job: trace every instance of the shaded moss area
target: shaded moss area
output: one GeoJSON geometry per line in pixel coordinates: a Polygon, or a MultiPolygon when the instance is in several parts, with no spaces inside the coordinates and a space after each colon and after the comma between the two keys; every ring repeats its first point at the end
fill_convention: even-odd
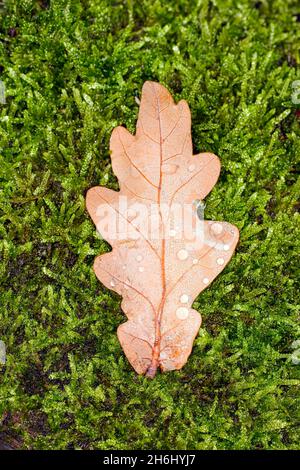
{"type": "Polygon", "coordinates": [[[300,98],[294,83],[299,77],[300,10],[297,0],[252,1],[218,0],[139,1],[73,0],[7,0],[0,10],[0,79],[5,87],[5,101],[0,106],[0,336],[7,348],[7,364],[0,367],[0,431],[13,446],[40,449],[295,449],[299,444],[300,375],[295,350],[300,335],[299,316],[299,212],[300,98]],[[219,181],[206,201],[206,218],[231,222],[239,226],[241,237],[237,252],[226,269],[194,303],[204,320],[188,364],[180,371],[158,375],[153,382],[136,375],[129,365],[116,338],[116,327],[125,320],[118,297],[98,283],[92,269],[94,256],[109,250],[109,246],[98,238],[83,203],[87,189],[97,184],[117,189],[109,158],[109,139],[112,129],[121,123],[134,133],[138,107],[135,101],[145,80],[161,81],[178,99],[185,98],[191,107],[194,152],[211,151],[219,156],[223,167],[219,181]]]}

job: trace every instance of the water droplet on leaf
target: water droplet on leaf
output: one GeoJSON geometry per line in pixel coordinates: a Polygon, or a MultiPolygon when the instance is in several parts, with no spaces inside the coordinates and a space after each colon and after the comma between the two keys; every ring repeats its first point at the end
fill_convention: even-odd
{"type": "Polygon", "coordinates": [[[176,311],[176,315],[179,319],[183,320],[187,318],[189,314],[189,310],[185,307],[179,307],[176,311]]]}
{"type": "Polygon", "coordinates": [[[222,225],[218,223],[216,223],[212,224],[212,228],[211,226],[213,232],[216,234],[221,234],[223,230],[223,229],[222,225]]]}
{"type": "Polygon", "coordinates": [[[180,302],[183,303],[187,303],[189,299],[189,296],[187,294],[183,294],[180,299],[180,302]]]}
{"type": "Polygon", "coordinates": [[[178,259],[183,260],[187,259],[188,258],[188,254],[187,250],[183,249],[182,249],[178,251],[177,254],[178,259]]]}
{"type": "Polygon", "coordinates": [[[167,163],[162,165],[162,172],[166,174],[173,174],[177,171],[178,165],[174,164],[167,164],[167,163]]]}

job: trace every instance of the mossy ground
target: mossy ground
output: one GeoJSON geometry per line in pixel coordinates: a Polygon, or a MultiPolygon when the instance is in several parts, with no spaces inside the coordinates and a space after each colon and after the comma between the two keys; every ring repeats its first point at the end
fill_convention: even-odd
{"type": "Polygon", "coordinates": [[[299,257],[300,234],[298,165],[300,152],[299,104],[292,103],[293,83],[299,76],[300,7],[297,1],[179,0],[175,2],[152,0],[131,1],[87,0],[6,0],[0,10],[0,78],[6,87],[6,103],[0,105],[0,249],[0,337],[7,345],[7,364],[0,368],[0,428],[9,441],[28,449],[294,449],[299,447],[300,366],[292,362],[293,345],[300,335],[299,314],[299,257]],[[221,177],[206,202],[206,218],[232,222],[238,226],[242,237],[232,262],[194,304],[203,317],[203,325],[187,365],[180,371],[158,375],[153,382],[136,375],[126,360],[116,337],[117,326],[124,321],[119,298],[100,284],[92,271],[93,257],[110,249],[98,236],[85,208],[85,192],[97,183],[112,188],[118,187],[111,169],[108,143],[112,129],[121,123],[134,132],[138,108],[135,101],[145,80],[161,81],[178,99],[185,98],[191,107],[194,151],[211,151],[219,155],[222,165],[221,177]]]}

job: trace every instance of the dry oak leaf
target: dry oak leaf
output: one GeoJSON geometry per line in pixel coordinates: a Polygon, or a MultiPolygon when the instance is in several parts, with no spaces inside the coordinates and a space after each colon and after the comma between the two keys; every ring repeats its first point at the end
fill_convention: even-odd
{"type": "Polygon", "coordinates": [[[102,187],[94,187],[87,192],[87,208],[99,232],[113,247],[112,251],[95,258],[94,269],[97,277],[105,286],[115,291],[123,297],[121,306],[128,320],[118,327],[118,337],[128,359],[137,373],[153,378],[159,368],[163,371],[179,369],[185,364],[191,352],[193,343],[201,324],[201,315],[190,307],[197,295],[208,286],[224,268],[232,256],[239,237],[239,230],[229,223],[199,220],[194,202],[204,199],[217,182],[220,170],[219,158],[210,153],[192,154],[191,119],[188,104],[182,99],[177,105],[168,91],[160,84],[147,81],[143,87],[136,132],[133,137],[123,126],[114,129],[110,141],[112,168],[118,179],[120,188],[118,192],[102,187]]]}

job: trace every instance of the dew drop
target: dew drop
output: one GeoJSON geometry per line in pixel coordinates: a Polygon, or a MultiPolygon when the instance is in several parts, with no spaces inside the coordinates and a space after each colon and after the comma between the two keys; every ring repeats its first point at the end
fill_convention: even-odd
{"type": "Polygon", "coordinates": [[[203,277],[203,282],[204,284],[208,284],[209,282],[209,280],[206,276],[204,279],[203,277]]]}
{"type": "Polygon", "coordinates": [[[126,269],[126,265],[123,265],[122,268],[124,271],[126,269]]]}
{"type": "Polygon", "coordinates": [[[223,265],[224,263],[224,259],[222,258],[218,258],[217,261],[218,266],[219,265],[223,265]]]}
{"type": "Polygon", "coordinates": [[[192,262],[194,265],[198,263],[198,259],[196,258],[194,258],[192,262]]]}
{"type": "Polygon", "coordinates": [[[136,259],[138,262],[142,261],[143,257],[142,255],[137,255],[136,259]]]}
{"type": "Polygon", "coordinates": [[[189,314],[189,312],[188,308],[184,307],[179,307],[176,311],[176,315],[179,319],[183,320],[187,318],[189,314]]]}
{"type": "Polygon", "coordinates": [[[141,266],[138,268],[139,272],[143,272],[144,271],[144,267],[141,266]]]}
{"type": "Polygon", "coordinates": [[[175,237],[176,235],[176,230],[172,229],[169,231],[169,235],[172,237],[175,237]]]}
{"type": "Polygon", "coordinates": [[[180,298],[180,302],[183,303],[187,303],[189,299],[189,296],[187,294],[183,294],[180,298]]]}
{"type": "Polygon", "coordinates": [[[193,172],[195,170],[196,166],[193,164],[192,164],[188,166],[188,170],[189,172],[193,172]]]}
{"type": "Polygon", "coordinates": [[[181,249],[183,250],[179,250],[177,253],[177,255],[178,259],[183,260],[187,259],[188,258],[188,254],[187,250],[181,249]]]}
{"type": "Polygon", "coordinates": [[[212,227],[211,227],[214,233],[217,234],[221,234],[223,230],[223,229],[222,225],[218,223],[216,223],[212,224],[212,227]]]}
{"type": "Polygon", "coordinates": [[[167,164],[167,163],[162,165],[162,172],[166,174],[173,174],[177,171],[178,165],[174,164],[167,164]]]}
{"type": "Polygon", "coordinates": [[[224,244],[223,249],[224,251],[228,251],[230,247],[229,246],[228,244],[224,244]]]}
{"type": "Polygon", "coordinates": [[[114,280],[113,279],[110,281],[110,285],[113,287],[116,285],[114,280]]]}

